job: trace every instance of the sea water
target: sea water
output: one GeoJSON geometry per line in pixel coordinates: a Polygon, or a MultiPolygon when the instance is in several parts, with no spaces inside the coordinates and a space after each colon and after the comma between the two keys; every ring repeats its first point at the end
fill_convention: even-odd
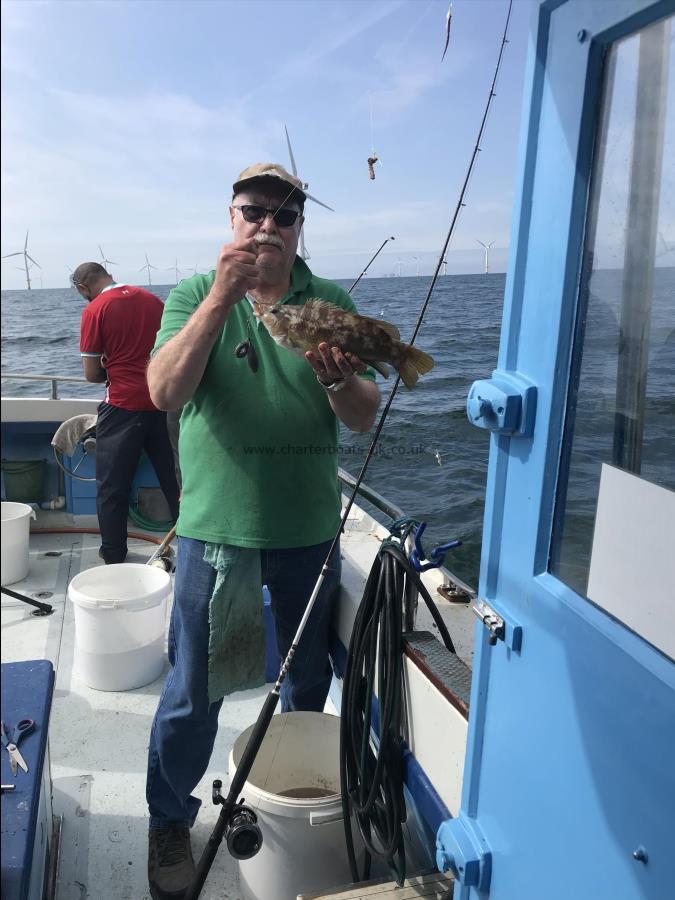
{"type": "MultiPolygon", "coordinates": [[[[497,364],[505,282],[504,274],[441,276],[438,280],[415,344],[433,356],[436,366],[410,391],[400,386],[364,481],[407,514],[427,522],[424,544],[428,552],[435,544],[458,538],[464,543],[446,557],[446,566],[471,585],[477,587],[490,435],[470,425],[466,416],[466,397],[473,380],[488,378],[497,364]]],[[[79,354],[79,321],[84,304],[74,288],[56,290],[2,291],[2,339],[3,371],[77,375],[83,374],[79,354]]],[[[410,337],[430,283],[430,277],[363,278],[351,294],[360,313],[395,323],[405,341],[410,337]]],[[[354,434],[342,427],[339,462],[351,475],[358,475],[370,442],[369,434],[354,434]]],[[[675,296],[675,269],[656,269],[654,310],[672,310],[675,296]]],[[[47,395],[48,384],[2,380],[2,393],[24,396],[47,395]]],[[[650,383],[650,391],[672,399],[674,362],[656,374],[660,384],[650,383]]],[[[60,395],[102,398],[103,389],[100,385],[61,384],[60,395]]],[[[384,405],[393,381],[378,377],[384,405]]],[[[151,287],[160,298],[167,298],[171,285],[151,287]]],[[[666,431],[672,418],[672,402],[663,421],[666,431]]],[[[608,287],[621,274],[607,272],[608,287]]]]}

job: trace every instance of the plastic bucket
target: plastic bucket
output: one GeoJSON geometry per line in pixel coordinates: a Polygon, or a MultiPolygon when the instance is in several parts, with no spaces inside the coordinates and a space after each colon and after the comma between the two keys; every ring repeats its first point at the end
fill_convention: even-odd
{"type": "Polygon", "coordinates": [[[157,679],[164,669],[164,643],[167,599],[171,591],[171,576],[162,569],[141,564],[122,563],[100,566],[81,572],[69,584],[68,595],[75,607],[75,663],[79,676],[92,689],[107,691],[124,691],[141,687],[157,679]]]}
{"type": "Polygon", "coordinates": [[[0,582],[3,587],[25,579],[29,569],[29,541],[30,519],[36,517],[35,511],[25,503],[1,501],[1,578],[0,582]]]}
{"type": "MultiPolygon", "coordinates": [[[[299,893],[323,890],[352,881],[346,852],[340,792],[339,759],[339,717],[316,712],[292,712],[274,715],[242,792],[248,806],[256,810],[264,842],[256,857],[239,861],[240,891],[245,900],[294,900],[299,893]]],[[[229,766],[232,779],[254,726],[250,726],[238,737],[230,754],[229,766]]]]}
{"type": "Polygon", "coordinates": [[[41,503],[44,498],[44,488],[47,465],[46,459],[32,460],[6,460],[2,459],[1,463],[5,488],[5,495],[8,501],[23,502],[34,502],[41,503]]]}

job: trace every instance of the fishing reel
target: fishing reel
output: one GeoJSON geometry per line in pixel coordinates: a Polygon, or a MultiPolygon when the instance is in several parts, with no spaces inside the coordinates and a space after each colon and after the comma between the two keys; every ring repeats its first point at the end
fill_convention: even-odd
{"type": "MultiPolygon", "coordinates": [[[[262,833],[257,823],[257,816],[251,808],[244,805],[243,799],[233,807],[225,834],[225,838],[230,855],[234,858],[242,860],[251,858],[257,854],[263,843],[262,833]]],[[[213,783],[212,799],[214,804],[222,804],[226,802],[221,793],[222,781],[216,779],[213,783]]]]}

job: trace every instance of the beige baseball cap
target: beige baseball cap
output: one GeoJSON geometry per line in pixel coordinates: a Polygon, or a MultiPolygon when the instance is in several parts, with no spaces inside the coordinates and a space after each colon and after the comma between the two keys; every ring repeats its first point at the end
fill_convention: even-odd
{"type": "Polygon", "coordinates": [[[273,178],[279,180],[295,190],[292,194],[294,198],[298,192],[304,201],[306,197],[304,190],[305,185],[301,180],[294,175],[290,173],[282,166],[276,163],[258,163],[248,167],[242,171],[233,185],[233,192],[235,195],[248,186],[250,182],[261,179],[273,178]]]}

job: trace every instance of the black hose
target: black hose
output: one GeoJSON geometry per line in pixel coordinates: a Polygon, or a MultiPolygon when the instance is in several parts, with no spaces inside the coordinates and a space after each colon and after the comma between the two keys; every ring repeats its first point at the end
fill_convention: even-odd
{"type": "Polygon", "coordinates": [[[403,683],[403,605],[406,585],[412,583],[422,596],[437,624],[445,645],[450,652],[455,652],[449,633],[431,597],[400,547],[391,541],[385,541],[372,566],[352,630],[342,691],[340,743],[340,771],[343,817],[348,857],[353,882],[369,879],[371,857],[382,858],[400,886],[405,880],[405,852],[401,825],[407,817],[403,790],[403,763],[401,730],[403,683]],[[358,870],[350,815],[355,817],[365,848],[363,872],[358,870]],[[379,712],[379,746],[374,750],[371,740],[372,709],[376,683],[379,712]]]}

